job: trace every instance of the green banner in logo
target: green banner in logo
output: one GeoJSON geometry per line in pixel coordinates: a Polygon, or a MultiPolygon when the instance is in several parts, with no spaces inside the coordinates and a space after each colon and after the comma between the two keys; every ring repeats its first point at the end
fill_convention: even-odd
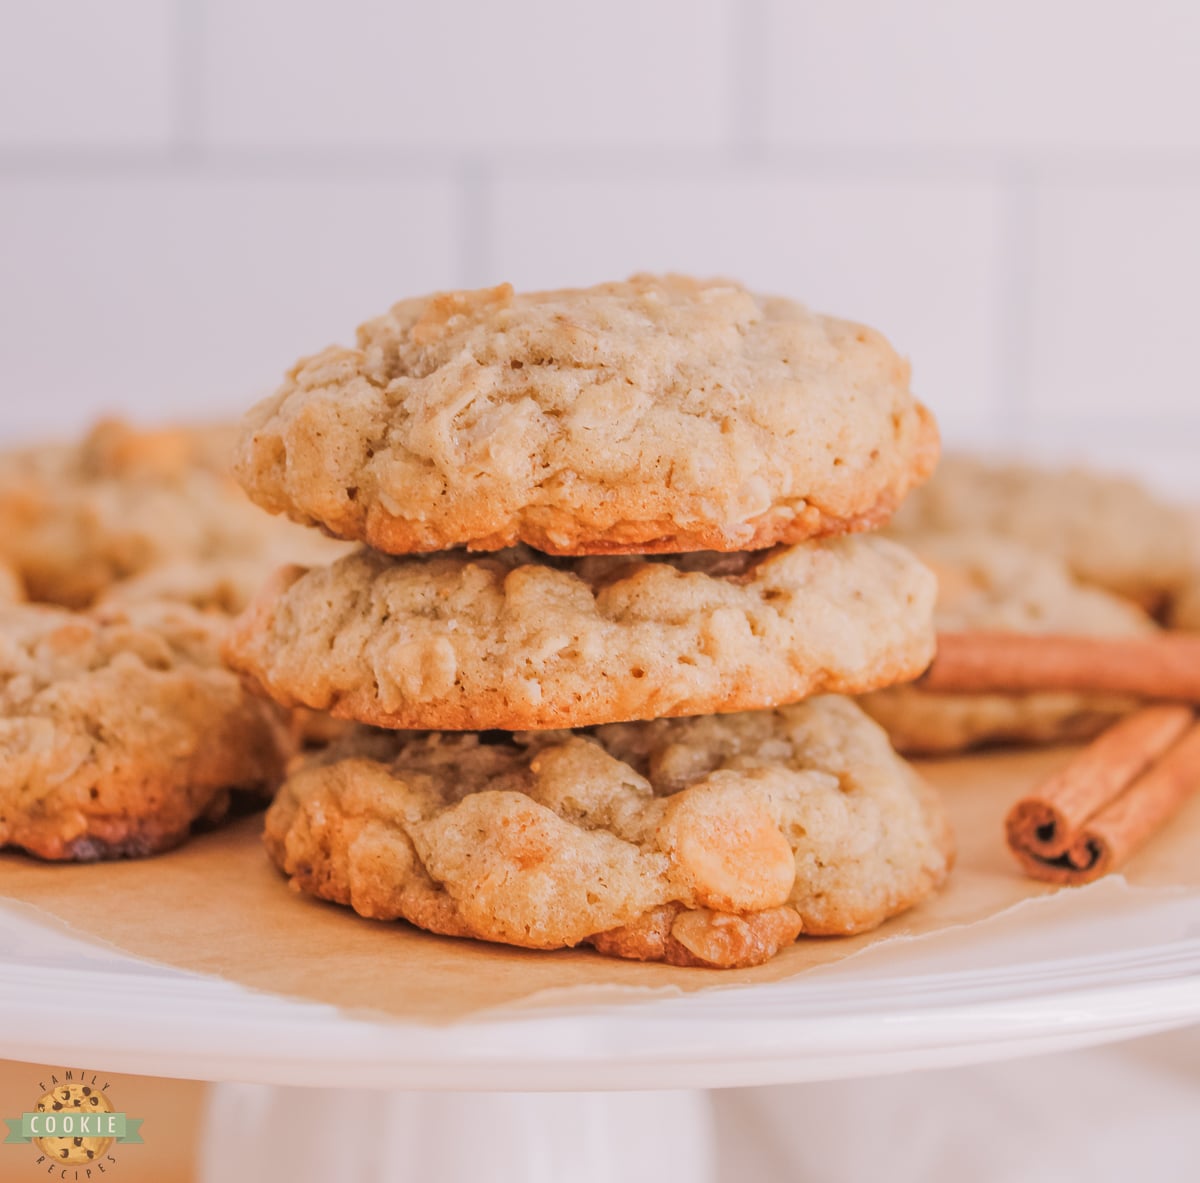
{"type": "Polygon", "coordinates": [[[143,1140],[139,1131],[144,1119],[128,1117],[125,1113],[99,1112],[86,1113],[68,1110],[60,1112],[26,1112],[18,1119],[4,1119],[10,1130],[4,1143],[28,1143],[35,1138],[58,1137],[112,1137],[119,1143],[141,1144],[143,1140]]]}

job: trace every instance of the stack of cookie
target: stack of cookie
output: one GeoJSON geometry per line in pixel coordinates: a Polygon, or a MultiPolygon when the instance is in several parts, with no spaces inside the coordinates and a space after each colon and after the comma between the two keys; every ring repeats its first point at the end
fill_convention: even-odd
{"type": "Polygon", "coordinates": [[[908,368],[877,333],[730,284],[644,276],[591,289],[516,295],[507,287],[406,301],[359,329],[357,348],[332,348],[297,365],[280,391],[249,413],[234,469],[253,501],[366,547],[327,566],[283,568],[236,623],[225,658],[269,698],[368,724],[293,770],[267,815],[267,849],[297,888],[381,919],[402,918],[434,932],[546,949],[588,943],[612,955],[721,967],[761,963],[799,935],[861,932],[919,901],[944,879],[951,851],[940,804],[890,747],[882,731],[845,697],[915,677],[932,658],[934,577],[896,543],[858,533],[881,524],[936,460],[936,427],[908,390],[908,368]]]}

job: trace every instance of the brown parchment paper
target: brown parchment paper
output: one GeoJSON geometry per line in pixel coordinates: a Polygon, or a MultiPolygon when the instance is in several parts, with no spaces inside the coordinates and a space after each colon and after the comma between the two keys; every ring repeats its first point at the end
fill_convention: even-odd
{"type": "MultiPolygon", "coordinates": [[[[0,896],[26,903],[80,932],[141,958],[227,978],[245,986],[405,1020],[444,1023],[496,1008],[644,998],[650,993],[778,981],[889,941],[933,934],[986,920],[1030,899],[1064,891],[1023,877],[1004,844],[1003,818],[1011,803],[1070,756],[1061,750],[994,754],[922,764],[922,773],[943,792],[958,835],[958,864],[944,892],[871,934],[845,939],[804,937],[765,966],[737,971],[686,969],[613,960],[585,950],[534,952],[424,934],[403,924],[365,920],[346,909],[294,894],[268,862],[259,843],[261,817],[245,818],[225,829],[200,836],[178,850],[149,860],[87,865],[49,865],[15,853],[0,854],[0,896]]],[[[1200,796],[1122,870],[1133,889],[1191,888],[1200,891],[1200,796]]]]}

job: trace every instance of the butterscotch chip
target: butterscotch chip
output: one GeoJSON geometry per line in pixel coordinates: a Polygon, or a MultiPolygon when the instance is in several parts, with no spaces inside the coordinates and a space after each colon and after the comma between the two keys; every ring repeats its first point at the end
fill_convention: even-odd
{"type": "Polygon", "coordinates": [[[681,904],[670,904],[650,911],[631,924],[589,937],[588,943],[605,955],[645,961],[664,961],[674,965],[731,968],[740,968],[765,963],[781,949],[793,943],[802,930],[801,918],[793,908],[785,906],[744,914],[714,912],[704,909],[685,909],[681,904]]]}
{"type": "Polygon", "coordinates": [[[318,561],[338,553],[338,545],[262,513],[247,500],[227,472],[234,432],[227,427],[138,430],[117,421],[101,422],[78,444],[27,449],[0,454],[0,557],[20,575],[31,599],[77,608],[87,607],[115,583],[165,564],[234,560],[260,561],[263,577],[281,561],[318,561]]]}
{"type": "Polygon", "coordinates": [[[379,726],[420,729],[527,729],[746,709],[797,700],[816,692],[857,692],[916,676],[932,659],[934,577],[901,547],[878,538],[848,536],[743,555],[708,552],[663,558],[635,556],[551,559],[520,547],[477,557],[462,553],[394,558],[364,549],[325,568],[283,570],[236,625],[224,652],[230,664],[284,706],[304,705],[379,726]]]}
{"type": "MultiPolygon", "coordinates": [[[[938,575],[940,587],[934,623],[946,633],[978,630],[1117,637],[1155,632],[1157,626],[1137,605],[1076,579],[1061,561],[1007,539],[976,533],[908,535],[904,540],[938,575]]],[[[912,753],[950,752],[992,742],[1052,742],[1087,739],[1139,704],[1135,700],[1118,695],[1047,692],[1019,695],[934,693],[906,684],[879,691],[859,700],[866,711],[885,727],[898,749],[912,753]]]]}
{"type": "Polygon", "coordinates": [[[273,786],[294,747],[286,721],[276,708],[245,692],[235,675],[220,665],[218,652],[225,621],[175,604],[144,604],[99,615],[78,614],[44,606],[22,605],[0,608],[0,846],[18,846],[43,858],[84,860],[150,854],[181,842],[196,820],[214,821],[226,813],[232,790],[261,792],[273,786]]]}
{"type": "Polygon", "coordinates": [[[935,478],[906,502],[889,527],[897,536],[976,531],[1010,539],[1061,559],[1078,579],[1129,598],[1153,611],[1183,582],[1196,560],[1194,520],[1183,510],[1160,501],[1134,480],[1080,469],[1053,469],[953,455],[942,458],[935,478]]]}
{"type": "Polygon", "coordinates": [[[733,282],[642,275],[593,288],[517,294],[508,286],[407,300],[359,328],[356,348],[332,347],[297,364],[279,391],[248,414],[234,470],[252,498],[267,509],[397,555],[453,548],[496,550],[521,542],[555,554],[741,551],[878,525],[932,468],[939,448],[934,420],[909,392],[909,366],[873,329],[812,313],[790,300],[754,295],[733,282]]]}
{"type": "Polygon", "coordinates": [[[725,967],[763,962],[800,932],[827,935],[862,932],[925,899],[946,877],[953,844],[938,798],[890,748],[883,733],[846,698],[824,697],[771,711],[614,725],[583,732],[530,732],[514,735],[363,732],[293,770],[268,812],[265,839],[271,857],[299,890],[351,906],[364,917],[403,919],[431,931],[541,949],[589,943],[616,956],[725,967]]]}

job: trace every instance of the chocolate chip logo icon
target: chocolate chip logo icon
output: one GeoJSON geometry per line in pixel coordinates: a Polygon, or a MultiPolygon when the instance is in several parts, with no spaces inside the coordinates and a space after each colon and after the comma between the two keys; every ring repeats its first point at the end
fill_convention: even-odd
{"type": "Polygon", "coordinates": [[[41,1129],[62,1129],[62,1134],[37,1137],[33,1141],[49,1159],[68,1164],[84,1164],[101,1157],[110,1149],[116,1139],[113,1135],[99,1133],[109,1125],[98,1116],[113,1113],[113,1106],[105,1094],[96,1086],[71,1083],[54,1086],[36,1102],[35,1110],[50,1117],[42,1120],[41,1129]]]}
{"type": "Polygon", "coordinates": [[[64,1173],[69,1166],[77,1170],[61,1175],[66,1180],[91,1178],[90,1163],[103,1170],[115,1162],[110,1150],[118,1143],[142,1143],[140,1128],[144,1120],[116,1110],[108,1093],[110,1083],[97,1073],[67,1069],[50,1072],[37,1086],[43,1091],[32,1108],[17,1118],[4,1119],[10,1130],[4,1143],[33,1144],[39,1152],[35,1165],[45,1168],[56,1164],[64,1173]]]}

